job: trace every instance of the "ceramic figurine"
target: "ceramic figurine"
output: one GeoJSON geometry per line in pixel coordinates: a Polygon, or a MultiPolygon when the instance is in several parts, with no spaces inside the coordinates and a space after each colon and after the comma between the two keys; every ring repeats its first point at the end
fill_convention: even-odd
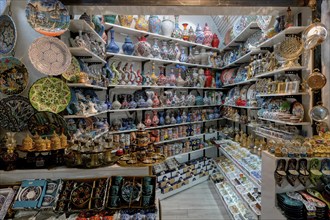
{"type": "Polygon", "coordinates": [[[205,82],[204,87],[211,87],[212,85],[212,74],[210,70],[208,69],[207,68],[204,72],[205,78],[205,82]]]}
{"type": "Polygon", "coordinates": [[[165,125],[165,123],[164,112],[159,112],[159,124],[160,126],[165,125]]]}
{"type": "Polygon", "coordinates": [[[188,113],[186,122],[192,122],[191,117],[192,119],[192,117],[191,113],[188,113]]]}
{"type": "Polygon", "coordinates": [[[173,31],[174,27],[174,22],[170,20],[167,16],[164,16],[163,19],[161,27],[162,31],[162,33],[165,37],[166,36],[170,37],[173,31]]]}
{"type": "Polygon", "coordinates": [[[151,48],[151,53],[155,59],[156,58],[161,59],[160,52],[161,50],[158,44],[158,38],[154,38],[154,43],[151,48]]]}
{"type": "Polygon", "coordinates": [[[213,36],[211,46],[214,48],[218,48],[220,43],[220,41],[217,35],[218,34],[213,34],[213,36]]]}
{"type": "Polygon", "coordinates": [[[118,53],[120,49],[119,50],[119,46],[116,43],[114,39],[114,30],[112,29],[108,31],[108,35],[109,37],[110,34],[111,38],[108,37],[108,41],[106,48],[106,51],[112,53],[118,53]]]}
{"type": "Polygon", "coordinates": [[[188,61],[186,62],[194,64],[195,62],[195,58],[193,54],[193,50],[191,45],[189,48],[189,52],[188,61]]]}
{"type": "Polygon", "coordinates": [[[143,36],[142,36],[137,39],[139,40],[135,45],[135,54],[136,56],[149,57],[151,56],[151,46],[147,41],[147,39],[143,36]]]}
{"type": "Polygon", "coordinates": [[[124,54],[128,55],[132,55],[134,51],[134,46],[132,42],[132,41],[129,36],[126,36],[125,41],[126,42],[122,45],[122,49],[124,53],[124,54]]]}
{"type": "Polygon", "coordinates": [[[150,118],[150,114],[148,113],[146,113],[146,117],[144,123],[146,126],[146,127],[150,127],[152,123],[151,119],[150,118]]]}
{"type": "Polygon", "coordinates": [[[145,15],[138,15],[138,18],[133,20],[135,20],[135,29],[143,31],[146,31],[146,33],[149,29],[148,25],[148,21],[145,19],[145,15]]]}
{"type": "Polygon", "coordinates": [[[189,34],[187,28],[188,24],[186,23],[184,23],[182,24],[184,28],[182,32],[182,39],[186,41],[190,40],[189,39],[189,34]]]}
{"type": "Polygon", "coordinates": [[[175,43],[175,48],[174,48],[176,59],[176,61],[180,61],[181,53],[179,46],[179,44],[177,43],[175,43]]]}
{"type": "Polygon", "coordinates": [[[133,15],[118,15],[118,17],[120,25],[126,27],[130,27],[133,21],[133,15]]]}
{"type": "Polygon", "coordinates": [[[111,85],[118,85],[119,81],[118,83],[119,73],[115,66],[115,62],[112,62],[111,66],[110,67],[112,72],[114,76],[111,81],[111,83],[110,81],[111,85]]]}
{"type": "Polygon", "coordinates": [[[149,29],[151,33],[153,33],[160,34],[161,30],[162,21],[161,21],[157,15],[150,15],[149,20],[149,29]]]}
{"type": "Polygon", "coordinates": [[[194,31],[191,25],[188,32],[189,37],[189,41],[191,42],[195,42],[196,40],[196,36],[194,31]]]}
{"type": "Polygon", "coordinates": [[[87,107],[83,102],[79,101],[79,110],[77,114],[80,115],[85,115],[88,113],[86,111],[87,107]]]}
{"type": "Polygon", "coordinates": [[[210,29],[210,28],[207,23],[205,23],[204,30],[204,37],[203,44],[207,46],[211,46],[212,41],[213,39],[213,35],[210,29]]]}
{"type": "Polygon", "coordinates": [[[167,41],[162,41],[162,46],[160,52],[160,54],[163,60],[168,60],[168,52],[167,45],[167,41]]]}
{"type": "Polygon", "coordinates": [[[169,60],[176,60],[176,54],[174,46],[174,43],[171,41],[170,40],[168,52],[168,56],[169,60]]]}
{"type": "Polygon", "coordinates": [[[183,47],[181,47],[181,53],[179,61],[182,62],[187,62],[188,60],[188,58],[185,52],[185,48],[183,47]]]}
{"type": "Polygon", "coordinates": [[[117,110],[121,108],[121,104],[118,100],[118,95],[116,95],[115,98],[115,100],[112,104],[112,109],[117,110]]]}
{"type": "Polygon", "coordinates": [[[157,126],[159,122],[159,117],[158,119],[157,111],[153,111],[152,125],[155,126],[157,126]]]}
{"type": "Polygon", "coordinates": [[[172,37],[175,38],[181,39],[182,37],[182,31],[179,26],[179,15],[175,15],[175,27],[172,33],[172,37]]]}
{"type": "Polygon", "coordinates": [[[200,25],[198,23],[195,31],[196,36],[196,40],[195,42],[199,44],[203,44],[204,40],[204,33],[200,25]]]}
{"type": "Polygon", "coordinates": [[[161,106],[160,105],[160,100],[158,99],[158,95],[156,91],[153,97],[153,105],[152,106],[153,108],[161,106]]]}
{"type": "Polygon", "coordinates": [[[94,27],[94,29],[98,34],[98,35],[102,37],[102,36],[104,32],[105,28],[101,21],[102,21],[102,17],[96,15],[92,17],[92,21],[94,24],[95,29],[94,27]]]}

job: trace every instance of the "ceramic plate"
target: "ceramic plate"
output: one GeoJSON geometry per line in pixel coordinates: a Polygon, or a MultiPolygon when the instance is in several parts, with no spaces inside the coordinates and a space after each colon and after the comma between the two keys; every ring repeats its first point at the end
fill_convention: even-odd
{"type": "Polygon", "coordinates": [[[7,0],[0,0],[0,14],[1,16],[4,12],[6,8],[7,4],[7,0]]]}
{"type": "Polygon", "coordinates": [[[12,57],[5,57],[0,59],[0,92],[1,92],[7,95],[16,95],[21,93],[26,87],[28,83],[29,74],[25,66],[21,61],[16,58],[12,57]]]}
{"type": "Polygon", "coordinates": [[[257,16],[257,24],[261,30],[266,31],[272,26],[275,21],[275,17],[270,15],[266,16],[257,16]]]}
{"type": "Polygon", "coordinates": [[[42,188],[39,186],[30,186],[22,189],[18,197],[18,200],[21,201],[37,201],[41,195],[42,191],[42,188]]]}
{"type": "Polygon", "coordinates": [[[68,29],[70,22],[70,18],[69,13],[65,6],[61,2],[57,0],[30,0],[27,5],[25,11],[27,20],[31,27],[35,30],[41,34],[48,36],[58,36],[64,33],[68,29]]]}
{"type": "Polygon", "coordinates": [[[66,71],[69,67],[71,63],[71,54],[68,48],[62,41],[57,38],[51,37],[40,37],[33,42],[29,48],[29,57],[34,67],[39,71],[47,75],[59,75],[66,71]]]}
{"type": "Polygon", "coordinates": [[[232,37],[231,34],[232,36],[233,27],[230,27],[226,33],[225,36],[224,40],[224,44],[227,45],[232,41],[232,37]]]}
{"type": "Polygon", "coordinates": [[[246,85],[242,87],[240,91],[240,96],[242,100],[247,100],[247,92],[250,86],[251,85],[246,85]]]}
{"type": "Polygon", "coordinates": [[[35,110],[34,109],[31,105],[28,99],[22,96],[10,96],[6,98],[5,98],[0,101],[0,127],[13,132],[19,132],[24,130],[27,126],[28,121],[31,116],[35,114],[35,110]]]}
{"type": "Polygon", "coordinates": [[[296,101],[292,103],[292,108],[291,106],[292,112],[292,114],[296,116],[300,117],[300,120],[303,120],[304,116],[304,108],[302,104],[300,102],[296,101]]]}
{"type": "Polygon", "coordinates": [[[7,54],[11,52],[14,48],[16,43],[17,37],[16,27],[14,22],[10,16],[6,15],[1,15],[0,18],[0,54],[7,54]]]}
{"type": "Polygon", "coordinates": [[[250,86],[247,92],[247,100],[252,100],[256,98],[256,85],[254,84],[250,86]]]}
{"type": "Polygon", "coordinates": [[[63,117],[57,114],[50,112],[37,112],[30,118],[28,124],[28,128],[32,135],[34,135],[37,133],[41,136],[50,136],[52,135],[54,131],[58,134],[65,133],[63,134],[68,135],[67,123],[66,122],[63,117]]]}
{"type": "Polygon", "coordinates": [[[236,38],[243,30],[246,27],[245,18],[244,16],[239,16],[234,23],[233,28],[233,33],[236,38]]]}
{"type": "Polygon", "coordinates": [[[81,71],[80,66],[78,60],[74,57],[72,57],[71,63],[68,69],[63,74],[62,72],[62,76],[67,80],[70,81],[74,81],[74,78],[78,76],[78,75],[81,71]]]}
{"type": "Polygon", "coordinates": [[[71,95],[70,90],[66,83],[61,80],[57,78],[51,77],[45,77],[36,81],[31,87],[29,93],[29,98],[31,103],[33,107],[39,111],[49,111],[54,113],[58,113],[64,110],[69,103],[71,99],[71,95]]]}

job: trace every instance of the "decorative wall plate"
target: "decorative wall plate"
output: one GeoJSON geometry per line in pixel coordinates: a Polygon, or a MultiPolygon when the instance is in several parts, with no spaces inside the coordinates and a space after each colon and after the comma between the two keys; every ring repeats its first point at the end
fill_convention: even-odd
{"type": "Polygon", "coordinates": [[[29,119],[28,124],[28,128],[32,135],[34,135],[37,133],[41,136],[50,136],[52,135],[54,131],[58,134],[65,133],[63,134],[68,135],[67,123],[63,117],[57,114],[51,112],[47,112],[43,111],[45,112],[38,112],[36,113],[29,119]]]}
{"type": "Polygon", "coordinates": [[[247,92],[250,86],[248,85],[246,85],[242,87],[240,91],[240,98],[243,100],[247,100],[247,92]]]}
{"type": "Polygon", "coordinates": [[[29,48],[29,57],[34,67],[39,71],[47,75],[59,75],[66,71],[69,67],[71,63],[71,55],[70,51],[66,45],[60,40],[56,38],[52,37],[40,37],[33,42],[29,48]]]}
{"type": "Polygon", "coordinates": [[[300,102],[296,101],[292,103],[292,114],[298,117],[300,117],[301,122],[302,121],[304,117],[304,108],[302,104],[300,102]]]}
{"type": "Polygon", "coordinates": [[[7,4],[7,0],[0,0],[0,14],[1,16],[4,12],[6,8],[7,4]]]}
{"type": "Polygon", "coordinates": [[[17,33],[15,24],[13,20],[10,16],[6,15],[1,15],[0,18],[0,54],[7,54],[11,52],[14,48],[16,44],[17,37],[17,33]]]}
{"type": "Polygon", "coordinates": [[[238,17],[235,21],[233,25],[233,33],[236,38],[243,30],[246,27],[245,18],[244,16],[238,16],[238,17]]]}
{"type": "Polygon", "coordinates": [[[92,195],[92,186],[86,183],[82,183],[79,185],[72,191],[70,201],[71,199],[72,204],[76,206],[77,207],[81,207],[83,206],[91,199],[92,195]]]}
{"type": "Polygon", "coordinates": [[[70,102],[71,96],[70,90],[66,83],[61,80],[57,78],[51,77],[45,77],[36,81],[31,87],[29,93],[29,98],[31,103],[33,107],[39,111],[49,111],[54,113],[58,113],[64,110],[70,102]]]}
{"type": "Polygon", "coordinates": [[[27,126],[28,121],[31,116],[35,114],[35,110],[31,105],[28,99],[22,96],[10,96],[6,98],[5,98],[0,101],[0,127],[13,132],[19,132],[24,130],[27,126]]]}
{"type": "Polygon", "coordinates": [[[251,100],[256,98],[256,85],[254,84],[250,86],[247,92],[247,100],[251,100]]]}
{"type": "Polygon", "coordinates": [[[70,17],[69,13],[67,9],[60,1],[56,0],[30,0],[27,5],[25,11],[27,20],[31,27],[35,30],[41,34],[48,36],[58,36],[64,33],[68,29],[70,22],[70,17]]]}
{"type": "Polygon", "coordinates": [[[21,61],[16,58],[12,57],[5,57],[0,59],[0,92],[1,92],[7,95],[16,95],[21,93],[26,87],[28,83],[29,74],[25,66],[21,61]]]}
{"type": "Polygon", "coordinates": [[[72,57],[71,63],[68,69],[66,70],[68,71],[63,72],[62,75],[65,79],[69,81],[73,81],[75,77],[79,76],[78,75],[81,71],[80,65],[78,61],[75,57],[72,57]]]}
{"type": "Polygon", "coordinates": [[[257,17],[256,21],[259,28],[265,32],[266,31],[270,28],[271,28],[275,21],[275,17],[270,15],[266,15],[268,16],[257,16],[257,17]]]}
{"type": "Polygon", "coordinates": [[[19,194],[18,199],[20,201],[37,201],[40,197],[42,192],[42,188],[39,186],[30,186],[22,189],[19,194]]]}

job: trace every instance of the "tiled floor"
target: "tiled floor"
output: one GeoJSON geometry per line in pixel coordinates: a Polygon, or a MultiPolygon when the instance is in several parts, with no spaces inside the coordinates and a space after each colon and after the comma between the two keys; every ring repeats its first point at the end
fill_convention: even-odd
{"type": "Polygon", "coordinates": [[[162,219],[165,220],[221,220],[230,219],[230,218],[223,204],[214,188],[213,183],[209,181],[204,182],[184,191],[178,194],[168,198],[161,201],[162,215],[162,219]]]}

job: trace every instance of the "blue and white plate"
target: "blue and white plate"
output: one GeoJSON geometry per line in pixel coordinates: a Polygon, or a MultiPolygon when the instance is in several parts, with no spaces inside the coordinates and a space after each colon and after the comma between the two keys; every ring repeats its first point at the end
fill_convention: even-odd
{"type": "Polygon", "coordinates": [[[9,53],[15,48],[17,37],[16,27],[15,24],[13,20],[10,16],[6,15],[1,15],[0,18],[0,54],[7,54],[9,53]]]}

